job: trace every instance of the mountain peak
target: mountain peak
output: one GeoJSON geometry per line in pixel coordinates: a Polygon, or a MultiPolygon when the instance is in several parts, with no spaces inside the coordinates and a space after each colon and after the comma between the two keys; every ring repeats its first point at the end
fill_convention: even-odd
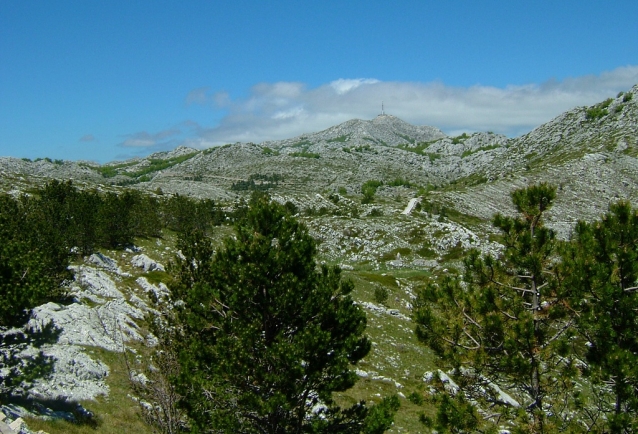
{"type": "Polygon", "coordinates": [[[444,133],[437,128],[429,126],[417,126],[410,124],[395,116],[386,114],[380,114],[371,120],[353,119],[319,132],[310,134],[305,134],[289,140],[284,141],[283,146],[302,142],[313,143],[326,142],[330,143],[339,142],[347,142],[351,144],[367,144],[374,143],[392,146],[409,143],[424,142],[446,137],[444,133]]]}

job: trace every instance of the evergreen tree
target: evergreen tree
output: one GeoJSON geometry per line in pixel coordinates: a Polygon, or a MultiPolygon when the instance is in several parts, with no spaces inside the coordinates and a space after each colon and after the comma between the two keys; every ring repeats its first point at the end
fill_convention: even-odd
{"type": "Polygon", "coordinates": [[[638,323],[636,314],[638,307],[638,211],[632,209],[628,202],[622,201],[610,206],[610,211],[598,221],[592,223],[580,222],[576,225],[573,242],[564,254],[565,273],[568,277],[565,286],[571,289],[571,304],[577,313],[576,318],[579,330],[587,342],[586,358],[587,368],[585,372],[597,387],[596,393],[601,398],[598,408],[605,414],[605,418],[598,418],[599,429],[615,433],[629,433],[638,431],[638,323]]]}
{"type": "MultiPolygon", "coordinates": [[[[444,408],[439,415],[439,423],[458,420],[471,421],[474,410],[464,401],[467,396],[483,409],[492,408],[492,418],[520,419],[516,423],[520,431],[548,432],[555,428],[565,429],[570,424],[568,407],[573,378],[577,373],[569,344],[572,331],[554,265],[555,260],[554,233],[543,225],[543,215],[552,205],[556,189],[543,183],[512,192],[512,200],[519,214],[516,218],[496,215],[493,222],[501,231],[505,248],[501,257],[482,256],[475,250],[470,252],[464,262],[465,272],[462,280],[455,277],[446,277],[419,293],[414,312],[417,337],[436,352],[461,390],[454,408],[464,409],[466,415],[449,418],[444,408]]],[[[448,400],[446,409],[452,405],[448,400]]]]}
{"type": "Polygon", "coordinates": [[[213,244],[199,232],[192,232],[183,236],[180,248],[186,258],[172,267],[175,279],[171,286],[173,296],[182,307],[178,315],[182,338],[176,343],[181,369],[176,382],[187,412],[196,432],[297,433],[303,432],[380,433],[389,427],[398,401],[389,400],[372,412],[363,402],[346,409],[339,408],[334,402],[333,392],[345,391],[354,385],[357,378],[350,365],[362,359],[370,350],[370,342],[363,334],[366,322],[365,313],[350,299],[353,283],[342,279],[339,268],[323,266],[317,269],[315,243],[304,226],[288,214],[283,206],[271,202],[267,196],[255,195],[243,217],[235,224],[236,236],[225,240],[225,244],[214,253],[213,244]]]}
{"type": "Polygon", "coordinates": [[[0,395],[12,392],[14,388],[24,381],[29,381],[46,374],[52,367],[51,361],[41,353],[31,359],[20,359],[17,354],[29,344],[39,344],[54,341],[57,337],[51,326],[37,333],[23,329],[32,308],[46,302],[58,299],[65,294],[61,287],[64,281],[72,276],[67,269],[69,257],[56,246],[50,246],[48,234],[40,231],[47,226],[35,220],[43,215],[39,213],[32,213],[34,205],[32,200],[24,198],[17,200],[3,194],[0,198],[0,395]],[[12,333],[7,331],[14,326],[12,333]]]}
{"type": "Polygon", "coordinates": [[[133,243],[134,233],[134,223],[131,217],[133,209],[136,204],[138,197],[130,192],[126,191],[120,195],[109,192],[102,199],[102,203],[97,216],[98,222],[100,245],[106,248],[121,248],[133,243]]]}
{"type": "Polygon", "coordinates": [[[94,191],[88,191],[80,191],[75,195],[71,207],[73,211],[73,223],[72,232],[73,246],[78,248],[78,253],[82,255],[89,255],[95,251],[99,243],[99,236],[100,230],[98,226],[98,214],[102,204],[102,199],[98,193],[94,191]]]}

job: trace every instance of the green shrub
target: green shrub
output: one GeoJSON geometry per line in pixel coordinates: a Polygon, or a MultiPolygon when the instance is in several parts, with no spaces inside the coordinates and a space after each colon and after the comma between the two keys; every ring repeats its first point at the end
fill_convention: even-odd
{"type": "Polygon", "coordinates": [[[429,153],[425,154],[427,155],[431,163],[432,163],[436,160],[442,157],[440,154],[436,153],[429,153]]]}
{"type": "Polygon", "coordinates": [[[242,180],[232,184],[231,186],[231,190],[238,191],[264,191],[278,186],[279,182],[283,180],[283,176],[279,174],[274,174],[270,175],[264,174],[251,174],[246,181],[242,180]]]}
{"type": "Polygon", "coordinates": [[[459,136],[455,137],[452,138],[452,143],[455,144],[459,144],[466,140],[466,139],[470,137],[465,133],[464,133],[459,136]]]}
{"type": "Polygon", "coordinates": [[[374,297],[375,301],[379,304],[385,305],[386,304],[389,297],[389,291],[386,287],[379,285],[375,285],[374,293],[374,297]]]}
{"type": "Polygon", "coordinates": [[[590,108],[586,112],[586,118],[589,120],[597,120],[609,114],[607,109],[612,102],[613,102],[613,98],[609,98],[604,101],[590,108]]]}
{"type": "Polygon", "coordinates": [[[487,151],[499,148],[501,146],[498,144],[494,144],[492,145],[488,145],[480,147],[474,150],[468,150],[464,151],[461,155],[461,158],[464,158],[473,154],[483,151],[487,151]]]}
{"type": "Polygon", "coordinates": [[[377,190],[379,186],[383,185],[383,182],[378,180],[369,180],[364,183],[361,188],[361,191],[363,195],[362,203],[367,204],[372,202],[377,190]]]}
{"type": "Polygon", "coordinates": [[[402,186],[409,187],[413,187],[414,185],[409,181],[403,178],[399,177],[398,177],[388,183],[389,186],[398,187],[402,186]]]}
{"type": "Polygon", "coordinates": [[[262,154],[264,155],[271,156],[276,156],[280,155],[279,151],[274,150],[268,147],[264,147],[262,150],[262,154]]]}
{"type": "Polygon", "coordinates": [[[409,401],[416,405],[422,405],[424,402],[424,398],[420,394],[416,392],[412,392],[407,398],[409,401]]]}
{"type": "Polygon", "coordinates": [[[311,158],[317,159],[321,157],[318,153],[314,153],[305,151],[300,151],[302,152],[295,152],[288,154],[288,155],[292,157],[311,158]]]}
{"type": "Polygon", "coordinates": [[[375,207],[370,211],[368,215],[372,217],[378,217],[383,216],[383,213],[381,209],[375,207]]]}
{"type": "Polygon", "coordinates": [[[349,136],[350,135],[343,135],[338,137],[330,139],[327,140],[328,143],[339,142],[345,142],[348,140],[349,136]]]}

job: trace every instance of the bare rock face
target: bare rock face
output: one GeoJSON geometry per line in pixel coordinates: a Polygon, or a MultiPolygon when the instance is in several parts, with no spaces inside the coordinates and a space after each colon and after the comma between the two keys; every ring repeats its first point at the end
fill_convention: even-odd
{"type": "Polygon", "coordinates": [[[130,274],[123,272],[114,259],[107,256],[99,252],[93,254],[88,257],[87,262],[95,265],[109,272],[117,274],[121,276],[130,276],[130,274]]]}
{"type": "MultiPolygon", "coordinates": [[[[26,328],[37,333],[52,325],[58,336],[56,343],[44,345],[40,348],[28,347],[21,353],[21,357],[31,358],[40,351],[54,360],[54,370],[50,377],[40,379],[17,393],[29,398],[45,400],[81,401],[109,393],[105,380],[109,373],[109,367],[92,356],[90,348],[97,347],[113,352],[123,352],[129,342],[145,342],[146,336],[142,334],[138,324],[150,309],[147,298],[141,298],[121,283],[122,270],[117,261],[102,254],[96,254],[86,259],[86,264],[72,267],[75,273],[75,280],[68,289],[75,301],[66,305],[51,302],[34,308],[26,328]],[[87,264],[97,265],[101,268],[95,268],[87,264]]],[[[159,288],[152,286],[161,292],[165,287],[159,288]]]]}
{"type": "Polygon", "coordinates": [[[134,256],[131,260],[131,265],[142,269],[147,272],[150,271],[166,271],[163,265],[155,261],[144,254],[134,256]]]}
{"type": "Polygon", "coordinates": [[[51,378],[37,380],[26,392],[26,398],[46,400],[78,401],[94,399],[100,395],[108,395],[109,389],[104,380],[109,375],[109,367],[101,361],[93,359],[83,348],[73,345],[58,345],[48,345],[42,348],[45,355],[55,358],[54,372],[51,378]]]}

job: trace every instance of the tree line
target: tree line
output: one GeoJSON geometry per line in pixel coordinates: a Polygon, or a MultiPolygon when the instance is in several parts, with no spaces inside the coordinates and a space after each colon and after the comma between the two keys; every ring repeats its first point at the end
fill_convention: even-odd
{"type": "Polygon", "coordinates": [[[52,330],[45,330],[41,333],[4,333],[11,328],[24,326],[31,309],[49,301],[62,301],[66,296],[64,286],[73,276],[68,267],[74,257],[94,253],[98,248],[119,249],[132,246],[136,237],[160,237],[164,228],[180,232],[196,229],[205,233],[234,215],[223,212],[212,200],[199,201],[179,195],[159,198],[128,189],[120,194],[77,189],[71,182],[52,181],[44,186],[19,197],[0,195],[0,395],[9,393],[17,384],[44,374],[51,366],[42,355],[30,361],[18,360],[17,355],[27,344],[55,338],[52,330]]]}

